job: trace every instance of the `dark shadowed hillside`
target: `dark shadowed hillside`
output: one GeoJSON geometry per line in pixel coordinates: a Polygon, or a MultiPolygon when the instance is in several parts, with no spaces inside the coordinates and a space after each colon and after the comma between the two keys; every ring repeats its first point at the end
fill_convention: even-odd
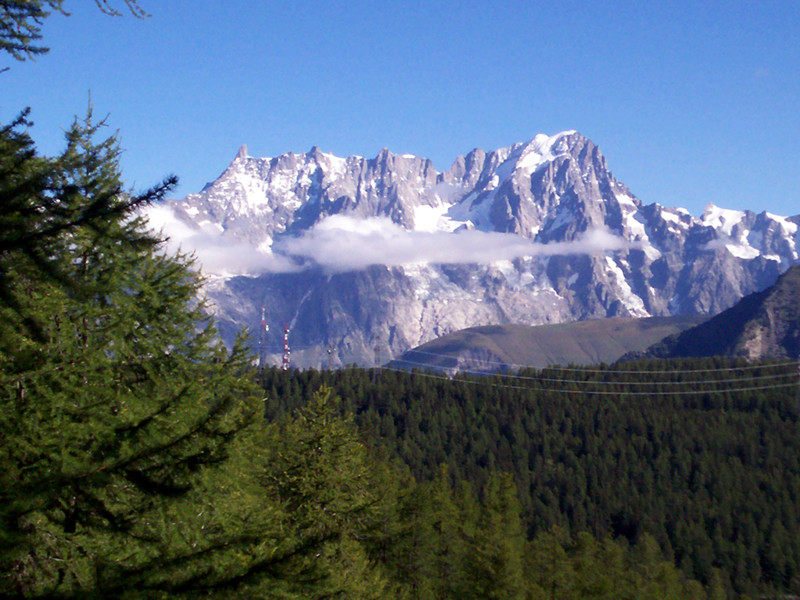
{"type": "Polygon", "coordinates": [[[750,359],[773,358],[800,358],[800,267],[793,267],[780,277],[774,286],[763,291],[747,296],[732,307],[695,327],[669,337],[648,349],[644,356],[657,358],[722,356],[739,357],[750,359]]]}

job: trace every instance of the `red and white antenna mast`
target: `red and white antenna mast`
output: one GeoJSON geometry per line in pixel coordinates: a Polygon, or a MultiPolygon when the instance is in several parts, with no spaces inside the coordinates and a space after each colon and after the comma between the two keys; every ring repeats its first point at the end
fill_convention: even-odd
{"type": "Polygon", "coordinates": [[[287,322],[284,329],[284,349],[282,365],[282,369],[285,371],[289,369],[290,363],[289,333],[289,326],[287,322]]]}
{"type": "Polygon", "coordinates": [[[258,362],[260,367],[263,366],[265,356],[265,352],[267,332],[269,331],[269,327],[266,322],[265,313],[265,306],[266,305],[262,304],[261,316],[260,329],[259,336],[260,334],[259,345],[259,360],[258,362]]]}

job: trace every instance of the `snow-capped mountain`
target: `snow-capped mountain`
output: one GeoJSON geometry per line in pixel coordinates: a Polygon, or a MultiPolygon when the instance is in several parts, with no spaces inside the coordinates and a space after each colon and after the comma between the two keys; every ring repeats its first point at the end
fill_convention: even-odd
{"type": "Polygon", "coordinates": [[[284,324],[289,324],[293,363],[298,366],[385,362],[404,351],[446,333],[471,326],[502,323],[544,324],[614,316],[661,316],[673,314],[714,314],[732,305],[743,296],[773,284],[780,273],[799,261],[797,247],[800,218],[722,209],[711,205],[697,218],[684,209],[645,204],[612,175],[596,144],[576,132],[569,131],[489,152],[478,149],[456,159],[448,171],[437,172],[428,159],[382,151],[374,158],[340,158],[314,148],[305,154],[288,153],[274,158],[252,158],[243,147],[222,175],[198,193],[150,209],[151,221],[185,249],[195,249],[209,279],[208,292],[226,338],[243,325],[257,333],[263,305],[270,328],[264,352],[266,361],[280,361],[284,324]]]}

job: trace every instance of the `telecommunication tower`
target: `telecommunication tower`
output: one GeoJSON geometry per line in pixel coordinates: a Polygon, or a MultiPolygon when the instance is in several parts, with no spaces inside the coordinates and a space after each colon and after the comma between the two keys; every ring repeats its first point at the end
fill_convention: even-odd
{"type": "Polygon", "coordinates": [[[265,316],[265,305],[262,304],[260,328],[259,333],[259,359],[258,361],[259,367],[264,366],[264,362],[266,351],[266,340],[269,329],[265,316]]]}
{"type": "Polygon", "coordinates": [[[375,355],[375,366],[373,372],[373,384],[377,381],[378,372],[381,368],[380,357],[380,346],[377,342],[374,347],[375,355]]]}
{"type": "Polygon", "coordinates": [[[334,360],[334,354],[335,346],[332,344],[330,344],[327,349],[328,361],[328,370],[331,371],[333,370],[334,360]]]}
{"type": "Polygon", "coordinates": [[[282,369],[285,371],[289,369],[290,363],[289,331],[289,326],[287,322],[284,329],[284,350],[282,364],[282,369]]]}

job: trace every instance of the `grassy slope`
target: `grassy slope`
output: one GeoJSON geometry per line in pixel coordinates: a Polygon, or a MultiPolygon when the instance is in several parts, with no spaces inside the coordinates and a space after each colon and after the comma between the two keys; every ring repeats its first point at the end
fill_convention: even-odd
{"type": "Polygon", "coordinates": [[[530,326],[517,324],[485,326],[465,329],[439,338],[409,351],[390,364],[398,368],[425,367],[447,369],[456,368],[459,356],[461,368],[491,369],[497,363],[508,365],[523,365],[541,368],[551,365],[584,365],[613,362],[628,352],[644,350],[661,339],[699,324],[706,317],[696,316],[625,319],[618,318],[584,321],[554,325],[530,326]]]}

